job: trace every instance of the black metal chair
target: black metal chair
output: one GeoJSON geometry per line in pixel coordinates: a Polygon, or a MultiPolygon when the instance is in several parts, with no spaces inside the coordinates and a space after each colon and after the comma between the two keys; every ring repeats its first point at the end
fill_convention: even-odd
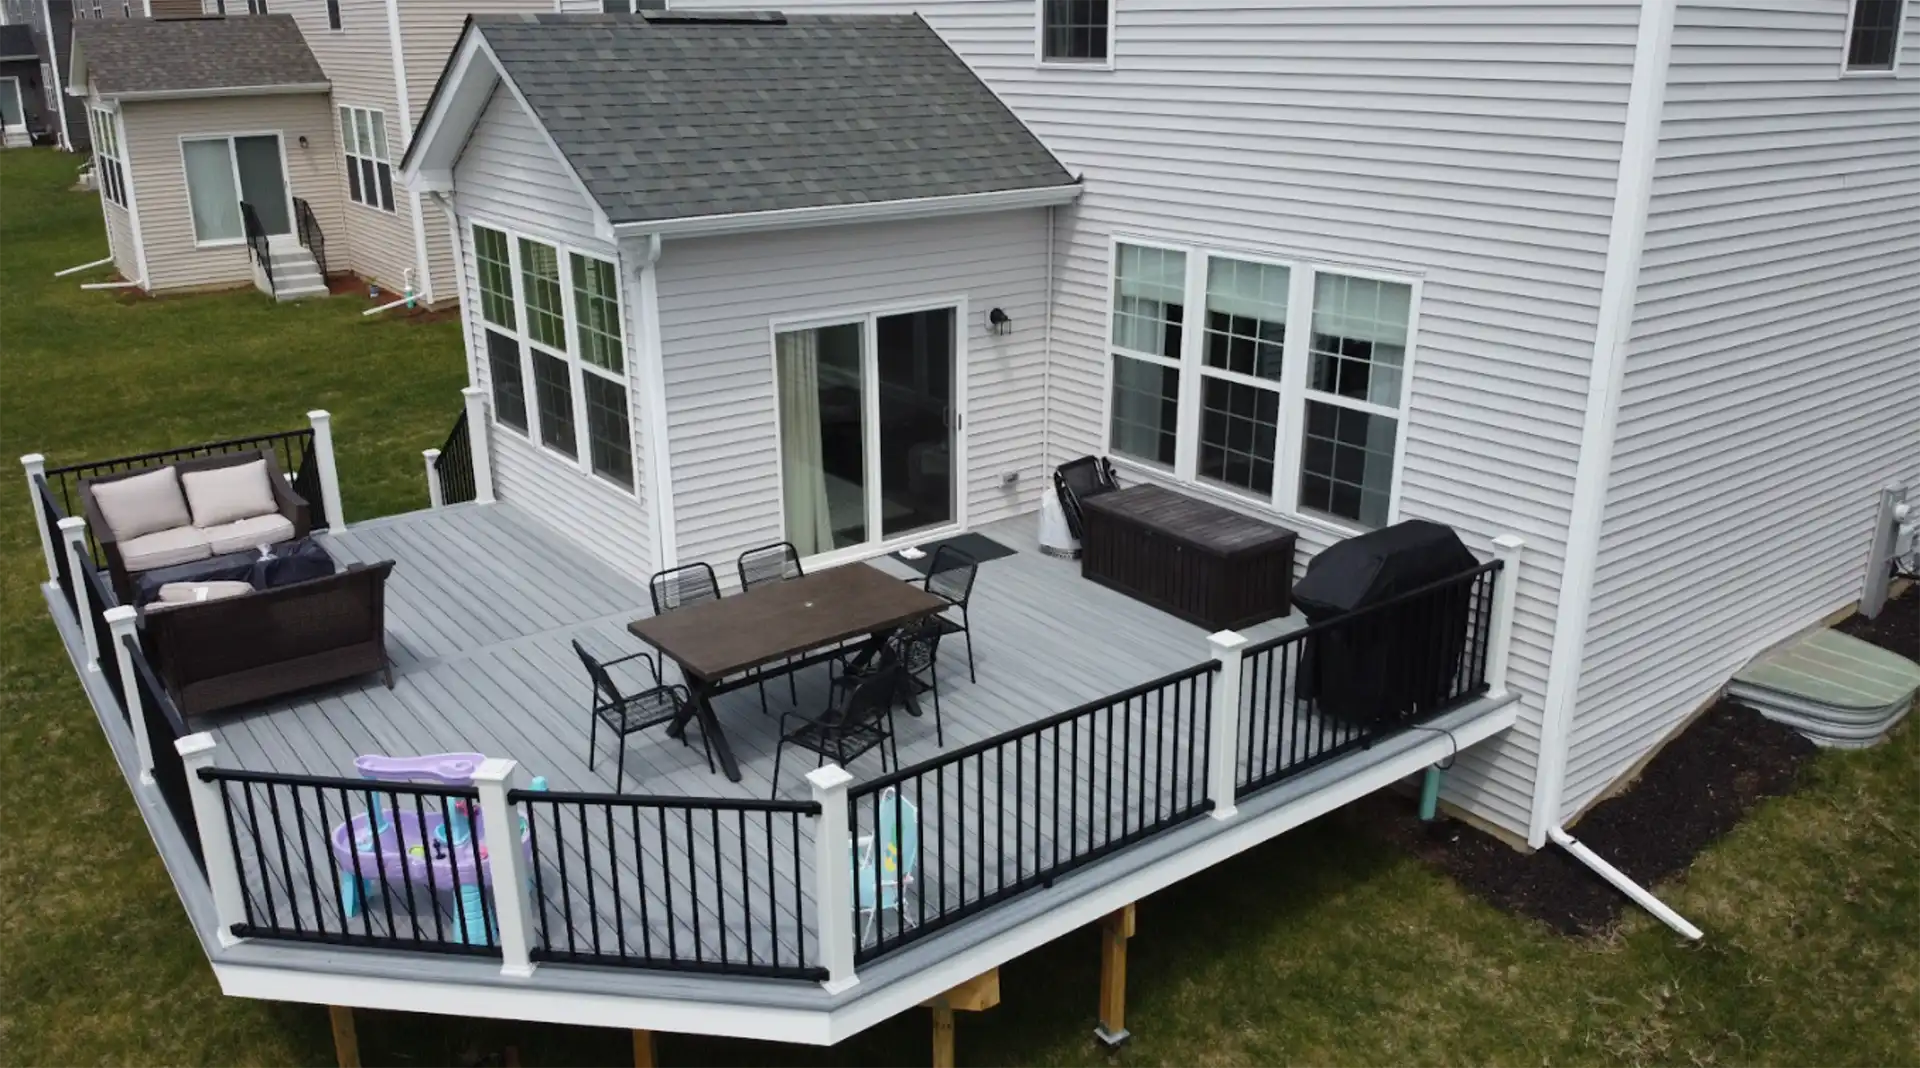
{"type": "Polygon", "coordinates": [[[965,634],[970,682],[976,682],[968,612],[968,603],[979,565],[971,556],[949,545],[941,545],[936,548],[924,580],[924,588],[947,602],[949,609],[957,609],[960,615],[957,620],[943,612],[930,620],[946,634],[965,634]]]}
{"type": "MultiPolygon", "coordinates": [[[[946,632],[938,618],[928,618],[905,627],[889,640],[888,648],[919,694],[932,693],[935,716],[937,745],[945,746],[937,674],[937,658],[939,641],[946,632]]],[[[853,670],[851,656],[829,661],[830,686],[838,689],[851,687],[872,672],[873,664],[860,671],[853,670]]]]}
{"type": "MultiPolygon", "coordinates": [[[[670,722],[678,716],[691,699],[685,687],[664,684],[656,660],[644,652],[605,661],[598,660],[575,639],[571,643],[591,678],[590,711],[592,718],[589,747],[589,767],[591,771],[597,752],[597,730],[604,723],[614,732],[619,743],[616,777],[616,790],[624,787],[625,736],[647,728],[670,722]],[[607,668],[636,660],[645,660],[654,685],[635,693],[626,695],[613,680],[607,668]]],[[[703,729],[702,740],[710,773],[713,768],[711,747],[703,729]]],[[[683,733],[682,744],[689,744],[683,733]]]]}
{"type": "MultiPolygon", "coordinates": [[[[650,579],[649,590],[655,616],[674,610],[721,599],[721,595],[716,574],[712,566],[704,562],[696,562],[657,573],[650,579]]],[[[758,686],[763,714],[769,714],[763,681],[758,686]]]]}
{"type": "MultiPolygon", "coordinates": [[[[789,541],[744,551],[737,559],[736,565],[743,593],[756,587],[803,577],[804,572],[796,547],[789,541]]],[[[793,673],[788,671],[790,699],[798,704],[797,687],[793,673]]],[[[763,711],[764,707],[764,684],[762,684],[763,711]]]]}
{"type": "Polygon", "coordinates": [[[1118,486],[1112,463],[1106,457],[1088,456],[1067,462],[1055,470],[1053,480],[1070,532],[1076,540],[1083,538],[1081,502],[1088,498],[1116,490],[1118,486]]]}
{"type": "MultiPolygon", "coordinates": [[[[817,766],[830,757],[842,767],[875,747],[881,750],[882,772],[888,769],[887,747],[893,740],[891,710],[904,678],[904,670],[894,658],[882,654],[884,661],[850,687],[830,688],[829,706],[819,717],[808,717],[796,711],[782,714],[772,784],[772,797],[779,797],[779,775],[785,747],[792,745],[817,753],[817,766]],[[789,720],[798,720],[800,724],[789,731],[789,720]]],[[[899,763],[896,749],[893,764],[899,763]]]]}

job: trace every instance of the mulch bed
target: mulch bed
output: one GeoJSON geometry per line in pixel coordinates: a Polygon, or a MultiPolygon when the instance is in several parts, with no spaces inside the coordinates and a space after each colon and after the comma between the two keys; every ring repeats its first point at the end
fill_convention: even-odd
{"type": "Polygon", "coordinates": [[[1888,603],[1877,618],[1869,619],[1856,614],[1834,628],[1849,635],[1872,643],[1897,654],[1920,660],[1920,583],[1908,589],[1901,597],[1888,603]]]}

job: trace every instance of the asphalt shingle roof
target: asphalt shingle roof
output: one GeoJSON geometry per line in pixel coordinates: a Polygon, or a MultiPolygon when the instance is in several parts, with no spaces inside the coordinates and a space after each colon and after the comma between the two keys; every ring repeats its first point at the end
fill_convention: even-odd
{"type": "Polygon", "coordinates": [[[318,84],[328,81],[290,14],[174,19],[120,19],[78,20],[74,26],[74,45],[81,51],[92,86],[104,95],[318,84]]]}
{"type": "Polygon", "coordinates": [[[474,18],[474,25],[612,223],[625,223],[1072,185],[1074,178],[922,19],[915,15],[803,16],[736,12],[726,15],[532,15],[474,18]]]}

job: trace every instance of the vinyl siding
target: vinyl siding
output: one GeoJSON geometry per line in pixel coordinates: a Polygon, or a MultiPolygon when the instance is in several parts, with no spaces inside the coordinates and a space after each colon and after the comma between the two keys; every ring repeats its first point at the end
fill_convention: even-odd
{"type": "Polygon", "coordinates": [[[1631,768],[1756,653],[1858,599],[1877,490],[1890,481],[1920,488],[1920,75],[1920,3],[1907,5],[1904,72],[1898,77],[1839,77],[1848,4],[1845,0],[1795,0],[1768,4],[1687,2],[1679,10],[1652,204],[1570,753],[1564,814],[1576,812],[1631,768]]]}
{"type": "MultiPolygon", "coordinates": [[[[1272,1],[1126,0],[1117,5],[1113,71],[1036,65],[1036,5],[1030,0],[793,2],[786,11],[919,11],[1087,186],[1057,230],[1049,462],[1105,449],[1108,246],[1120,233],[1282,258],[1303,257],[1424,277],[1399,514],[1451,523],[1484,556],[1492,536],[1514,532],[1528,541],[1511,668],[1522,703],[1516,728],[1465,755],[1447,779],[1447,799],[1513,832],[1526,824],[1638,17],[1637,2],[1272,1]]],[[[1281,518],[1300,531],[1301,562],[1342,535],[1334,526],[1298,517],[1281,518]]],[[[732,6],[725,0],[676,0],[675,8],[732,6]]]]}
{"type": "Polygon", "coordinates": [[[125,280],[142,281],[132,221],[129,211],[100,196],[107,238],[116,270],[125,280]]]}
{"type": "MultiPolygon", "coordinates": [[[[455,204],[460,220],[462,279],[459,295],[474,362],[474,384],[491,389],[469,227],[475,221],[613,259],[616,249],[596,237],[593,210],[543,142],[537,127],[506,91],[497,90],[454,168],[455,204]]],[[[496,495],[514,502],[599,558],[643,583],[653,572],[654,549],[652,523],[644,499],[582,472],[574,461],[549,451],[517,430],[496,425],[491,428],[496,495]]],[[[643,395],[635,375],[634,341],[640,330],[630,271],[622,264],[624,328],[628,345],[629,413],[636,480],[643,496],[648,485],[643,395]]],[[[577,427],[582,449],[585,445],[585,427],[577,427]]]]}
{"type": "Polygon", "coordinates": [[[1047,217],[1040,209],[930,221],[855,225],[665,243],[658,284],[679,560],[704,560],[726,572],[742,550],[784,540],[770,327],[772,322],[965,299],[966,403],[967,520],[973,526],[1031,509],[1046,478],[1041,452],[1044,407],[1047,217]],[[1009,334],[992,336],[985,316],[994,306],[1004,309],[1014,324],[1009,334]]]}
{"type": "Polygon", "coordinates": [[[248,248],[242,243],[209,248],[196,248],[181,146],[182,137],[279,132],[291,195],[308,199],[324,232],[334,234],[341,225],[341,199],[337,177],[330,164],[335,154],[333,121],[324,93],[297,94],[127,103],[122,106],[128,158],[148,270],[147,288],[152,291],[231,284],[249,284],[252,279],[248,248]],[[309,140],[305,149],[298,142],[303,136],[309,140]]]}

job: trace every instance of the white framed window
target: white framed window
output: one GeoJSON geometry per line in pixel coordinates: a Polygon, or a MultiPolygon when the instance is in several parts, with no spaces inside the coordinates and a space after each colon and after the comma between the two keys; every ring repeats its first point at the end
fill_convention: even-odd
{"type": "Polygon", "coordinates": [[[181,138],[183,167],[196,246],[235,244],[246,238],[242,204],[251,210],[265,234],[290,233],[291,206],[284,170],[280,138],[276,133],[245,135],[190,136],[181,138]]]}
{"type": "Polygon", "coordinates": [[[384,111],[355,107],[339,107],[342,150],[345,157],[349,195],[353,202],[389,212],[394,211],[392,168],[389,156],[384,111]]]}
{"type": "Polygon", "coordinates": [[[1373,528],[1392,522],[1420,286],[1419,279],[1244,253],[1120,238],[1113,245],[1110,299],[1108,450],[1116,459],[1287,513],[1319,517],[1343,526],[1373,528]]]}
{"type": "Polygon", "coordinates": [[[601,13],[638,13],[644,11],[662,11],[668,8],[667,0],[601,0],[601,13]]]}
{"type": "Polygon", "coordinates": [[[1851,0],[1842,72],[1887,74],[1897,70],[1901,43],[1901,31],[1904,13],[1904,0],[1851,0]]]}
{"type": "Polygon", "coordinates": [[[107,199],[118,206],[127,207],[124,160],[118,136],[116,114],[105,109],[89,108],[90,129],[99,185],[107,199]]]}
{"type": "Polygon", "coordinates": [[[326,0],[326,12],[328,29],[332,31],[338,31],[342,29],[342,18],[340,0],[326,0]]]}
{"type": "Polygon", "coordinates": [[[1036,58],[1043,64],[1055,64],[1103,67],[1111,65],[1114,6],[1113,0],[1035,0],[1037,29],[1036,58]]]}
{"type": "Polygon", "coordinates": [[[631,492],[635,488],[631,410],[618,271],[611,260],[476,222],[471,227],[480,316],[497,421],[568,460],[586,472],[631,492]]]}

